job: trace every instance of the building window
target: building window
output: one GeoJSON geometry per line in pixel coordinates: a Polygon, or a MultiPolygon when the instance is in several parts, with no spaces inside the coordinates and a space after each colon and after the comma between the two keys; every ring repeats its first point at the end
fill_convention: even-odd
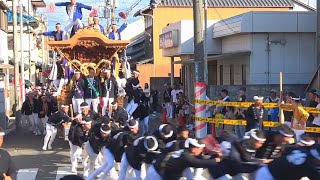
{"type": "Polygon", "coordinates": [[[242,85],[246,85],[247,81],[246,83],[247,80],[246,79],[247,72],[246,74],[246,64],[242,64],[242,85]]]}
{"type": "Polygon", "coordinates": [[[232,64],[230,64],[230,85],[234,85],[234,65],[232,64]]]}
{"type": "Polygon", "coordinates": [[[223,65],[221,65],[219,66],[220,72],[220,78],[219,76],[220,80],[220,85],[223,85],[223,65]]]}
{"type": "Polygon", "coordinates": [[[7,15],[4,11],[0,10],[0,29],[6,32],[8,32],[8,20],[7,15]]]}

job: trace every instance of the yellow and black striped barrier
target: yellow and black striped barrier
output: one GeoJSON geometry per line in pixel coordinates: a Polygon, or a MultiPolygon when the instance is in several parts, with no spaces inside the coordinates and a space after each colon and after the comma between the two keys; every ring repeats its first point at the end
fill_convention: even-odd
{"type": "MultiPolygon", "coordinates": [[[[246,108],[250,107],[253,103],[254,102],[223,102],[219,101],[203,100],[196,99],[195,102],[197,104],[211,105],[211,106],[215,105],[216,106],[230,106],[246,108]]],[[[278,103],[263,103],[263,106],[266,108],[272,108],[281,107],[282,110],[287,111],[293,111],[293,106],[291,105],[283,104],[282,103],[280,107],[278,103]]],[[[320,113],[320,109],[311,107],[303,107],[307,112],[312,113],[320,113]]]]}
{"type": "MultiPolygon", "coordinates": [[[[197,121],[209,123],[225,124],[230,125],[240,125],[245,126],[247,123],[247,121],[245,120],[225,119],[209,118],[196,117],[195,120],[197,121]]],[[[280,124],[279,122],[263,121],[263,126],[266,127],[275,127],[279,125],[280,124]]],[[[320,133],[320,128],[318,127],[306,127],[306,132],[316,133],[320,133]]]]}

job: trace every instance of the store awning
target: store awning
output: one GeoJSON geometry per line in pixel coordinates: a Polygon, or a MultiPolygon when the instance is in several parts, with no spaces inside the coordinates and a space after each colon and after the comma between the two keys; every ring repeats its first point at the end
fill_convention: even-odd
{"type": "Polygon", "coordinates": [[[7,10],[9,9],[9,6],[6,4],[7,3],[2,0],[0,0],[0,9],[7,10]]]}
{"type": "MultiPolygon", "coordinates": [[[[39,21],[35,18],[29,15],[23,15],[23,23],[35,24],[39,24],[39,21]]],[[[8,23],[13,23],[13,14],[12,10],[6,10],[5,12],[7,13],[8,17],[8,23]]],[[[21,14],[17,13],[17,22],[19,25],[20,21],[20,15],[21,14]]]]}
{"type": "Polygon", "coordinates": [[[0,69],[12,69],[15,67],[13,65],[9,64],[0,64],[0,69]]]}
{"type": "Polygon", "coordinates": [[[208,62],[211,61],[216,60],[229,59],[241,57],[245,56],[249,56],[251,53],[251,51],[239,51],[239,52],[223,53],[225,54],[216,55],[208,56],[208,62]]]}
{"type": "Polygon", "coordinates": [[[32,5],[36,6],[37,7],[46,7],[46,2],[45,4],[44,0],[31,0],[32,5]]]}
{"type": "Polygon", "coordinates": [[[135,62],[131,63],[133,64],[140,65],[142,64],[145,64],[149,63],[153,61],[153,58],[149,59],[147,59],[135,62]]]}
{"type": "MultiPolygon", "coordinates": [[[[249,56],[251,53],[251,51],[241,51],[239,52],[235,52],[227,53],[216,55],[209,55],[208,58],[208,62],[210,61],[219,60],[228,59],[237,58],[245,56],[249,56]]],[[[172,63],[174,64],[190,64],[194,63],[194,59],[186,59],[188,60],[176,61],[172,63]]]]}

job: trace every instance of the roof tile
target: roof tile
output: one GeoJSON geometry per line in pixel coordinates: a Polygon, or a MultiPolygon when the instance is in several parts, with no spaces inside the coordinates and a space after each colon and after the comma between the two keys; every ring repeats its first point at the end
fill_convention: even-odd
{"type": "MultiPolygon", "coordinates": [[[[293,7],[294,5],[292,1],[290,0],[207,0],[208,4],[208,7],[293,7]]],[[[193,5],[192,0],[162,0],[160,4],[157,6],[185,6],[185,7],[193,5]]]]}

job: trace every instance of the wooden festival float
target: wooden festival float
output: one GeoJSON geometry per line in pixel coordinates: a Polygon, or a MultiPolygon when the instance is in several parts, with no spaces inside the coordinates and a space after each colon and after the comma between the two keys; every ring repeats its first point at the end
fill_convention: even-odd
{"type": "MultiPolygon", "coordinates": [[[[121,65],[118,53],[120,53],[126,48],[130,41],[124,40],[110,40],[105,36],[97,29],[88,28],[78,30],[76,34],[71,38],[67,40],[59,41],[48,41],[47,43],[53,51],[60,54],[62,58],[65,58],[68,62],[69,66],[81,72],[83,76],[88,76],[88,67],[95,69],[97,73],[97,75],[101,72],[102,68],[109,67],[110,69],[112,58],[115,62],[114,64],[115,68],[114,73],[115,78],[118,78],[119,72],[122,70],[120,66],[121,65]]],[[[70,79],[71,82],[63,87],[61,94],[58,98],[58,103],[59,109],[62,104],[72,104],[71,90],[72,88],[72,79],[70,79]]],[[[123,105],[123,97],[118,97],[117,101],[119,105],[123,105]]],[[[74,115],[71,111],[71,117],[74,115]]]]}

